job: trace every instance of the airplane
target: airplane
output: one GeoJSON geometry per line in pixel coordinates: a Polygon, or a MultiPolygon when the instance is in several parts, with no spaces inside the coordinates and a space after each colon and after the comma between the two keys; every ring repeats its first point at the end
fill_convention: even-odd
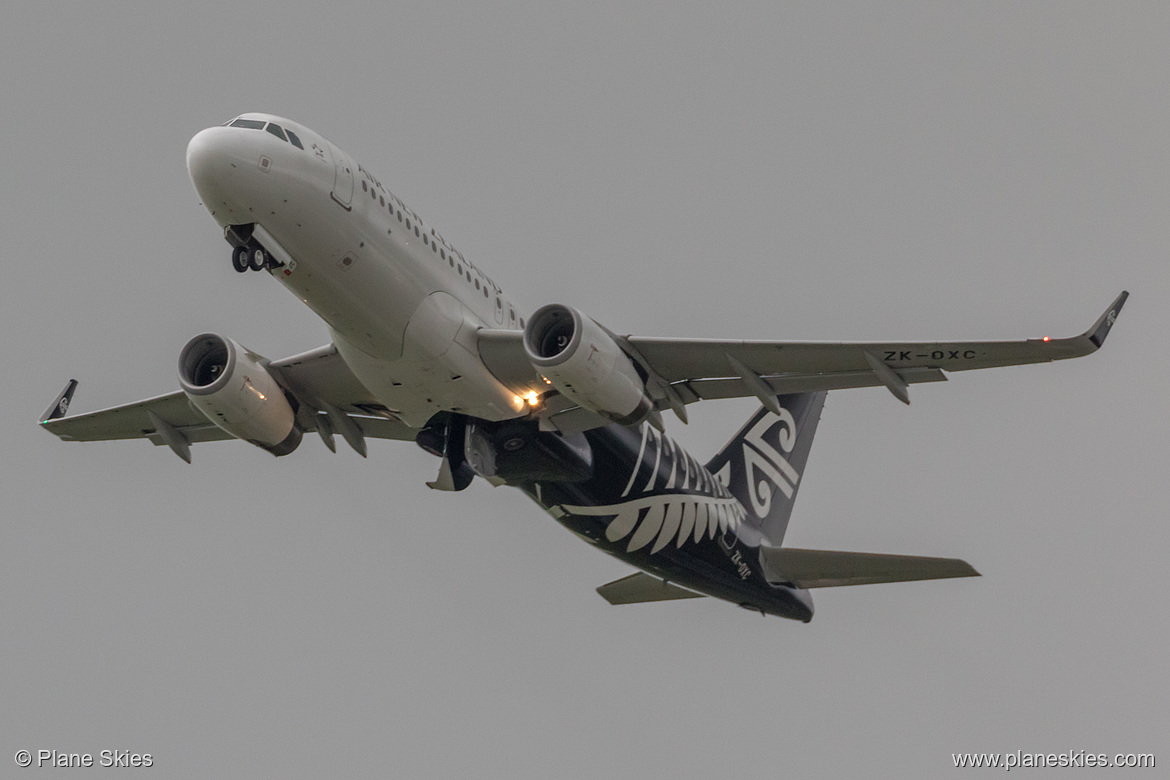
{"type": "Polygon", "coordinates": [[[463,491],[475,479],[518,488],[579,538],[636,568],[634,573],[596,589],[611,604],[626,604],[712,596],[762,614],[809,622],[813,615],[812,588],[979,575],[960,559],[784,548],[783,540],[828,390],[881,386],[907,405],[909,384],[945,381],[949,372],[1061,360],[1087,355],[1100,348],[1129,294],[1124,291],[1085,333],[1071,338],[933,343],[832,343],[638,337],[617,334],[573,307],[549,303],[526,317],[496,282],[342,149],[298,122],[265,113],[246,113],[191,138],[185,159],[195,189],[228,242],[235,271],[268,273],[328,324],[330,344],[273,362],[226,337],[209,332],[195,336],[179,352],[177,391],[102,410],[67,416],[77,383],[71,379],[40,420],[41,426],[66,442],[145,438],[191,462],[191,444],[239,438],[280,457],[295,451],[305,433],[316,432],[332,452],[337,435],[365,458],[368,438],[413,441],[440,460],[431,489],[463,491]],[[702,464],[666,434],[662,413],[671,410],[685,425],[688,405],[699,400],[756,397],[762,405],[712,460],[702,464]]]}

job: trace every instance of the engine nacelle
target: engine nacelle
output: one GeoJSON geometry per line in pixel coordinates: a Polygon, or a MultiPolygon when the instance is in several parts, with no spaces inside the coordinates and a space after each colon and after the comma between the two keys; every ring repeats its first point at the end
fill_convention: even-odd
{"type": "Polygon", "coordinates": [[[186,344],[179,357],[179,381],[190,402],[212,422],[235,437],[246,440],[278,456],[290,453],[299,445],[302,433],[295,423],[295,413],[281,387],[263,365],[262,358],[233,341],[214,334],[200,334],[186,344]]]}
{"type": "Polygon", "coordinates": [[[530,318],[525,328],[523,341],[526,354],[535,367],[556,389],[579,405],[623,425],[632,425],[644,420],[654,407],[646,392],[645,383],[630,358],[598,323],[570,307],[552,303],[540,308],[530,318]]]}

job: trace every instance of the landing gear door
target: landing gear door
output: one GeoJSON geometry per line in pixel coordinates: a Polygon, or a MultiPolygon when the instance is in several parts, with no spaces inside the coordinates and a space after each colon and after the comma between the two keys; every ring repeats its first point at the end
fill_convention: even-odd
{"type": "Polygon", "coordinates": [[[354,178],[353,165],[344,153],[330,142],[328,146],[335,168],[335,180],[332,192],[332,198],[348,211],[351,207],[354,187],[354,178]]]}

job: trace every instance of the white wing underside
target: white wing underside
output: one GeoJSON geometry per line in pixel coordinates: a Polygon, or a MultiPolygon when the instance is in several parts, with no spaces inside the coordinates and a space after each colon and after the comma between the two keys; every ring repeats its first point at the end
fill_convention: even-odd
{"type": "MultiPolygon", "coordinates": [[[[1128,294],[1123,292],[1088,331],[1072,338],[974,342],[832,343],[664,338],[614,336],[621,348],[638,364],[647,377],[647,389],[658,410],[673,408],[681,414],[683,405],[705,400],[760,395],[761,389],[780,394],[886,385],[904,401],[906,384],[946,381],[945,372],[1053,361],[1089,355],[1101,346],[1128,294]]],[[[415,431],[396,419],[356,378],[331,344],[268,364],[277,381],[303,403],[297,418],[303,431],[313,431],[330,406],[352,419],[366,438],[414,440],[415,431]]],[[[165,443],[151,420],[152,414],[169,424],[191,443],[234,438],[189,404],[182,390],[93,412],[47,420],[41,426],[65,440],[82,441],[147,438],[157,445],[165,443]]],[[[548,389],[525,354],[520,331],[482,329],[477,333],[479,356],[497,378],[519,396],[548,389]]],[[[560,429],[585,429],[605,421],[553,394],[540,413],[560,429]]]]}
{"type": "MultiPolygon", "coordinates": [[[[947,372],[1047,362],[1084,356],[1098,350],[1128,295],[1124,291],[1086,332],[1070,338],[1009,341],[828,343],[666,338],[614,336],[620,346],[646,374],[648,390],[658,409],[669,409],[704,400],[760,395],[761,388],[780,394],[879,386],[886,386],[904,401],[906,384],[945,381],[947,372]]],[[[548,389],[525,355],[521,331],[481,330],[478,334],[478,350],[485,364],[503,384],[522,397],[530,391],[543,392],[548,389]]],[[[566,414],[568,403],[549,409],[550,415],[566,414]]]]}
{"type": "MultiPolygon", "coordinates": [[[[367,438],[414,440],[415,431],[392,417],[389,413],[352,374],[332,344],[271,363],[269,369],[282,385],[305,404],[298,412],[298,423],[306,432],[315,430],[326,405],[333,406],[354,421],[367,438]]],[[[158,446],[165,443],[149,417],[152,413],[179,431],[191,443],[232,439],[232,435],[212,423],[206,416],[189,404],[183,391],[175,392],[105,409],[43,422],[42,427],[66,441],[91,441],[146,438],[158,446]]]]}

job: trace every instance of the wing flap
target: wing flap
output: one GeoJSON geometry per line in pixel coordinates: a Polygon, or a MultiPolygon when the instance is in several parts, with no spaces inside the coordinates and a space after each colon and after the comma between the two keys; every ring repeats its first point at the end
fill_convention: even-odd
{"type": "Polygon", "coordinates": [[[596,591],[612,605],[696,598],[703,598],[703,594],[694,592],[642,572],[638,572],[598,587],[596,591]]]}
{"type": "Polygon", "coordinates": [[[349,416],[357,424],[363,435],[369,438],[414,441],[418,432],[399,420],[385,418],[354,415],[349,416]]]}
{"type": "MultiPolygon", "coordinates": [[[[761,377],[778,395],[866,387],[881,386],[883,381],[872,371],[812,374],[792,374],[761,377]]],[[[685,401],[722,399],[745,396],[744,383],[738,378],[690,380],[674,385],[685,401]]],[[[948,381],[946,376],[940,369],[914,368],[897,372],[905,383],[915,383],[948,381]]]]}
{"type": "Polygon", "coordinates": [[[915,556],[766,547],[761,546],[760,557],[767,578],[770,582],[791,584],[799,588],[816,588],[961,577],[980,576],[978,572],[966,562],[959,559],[915,556]]]}

